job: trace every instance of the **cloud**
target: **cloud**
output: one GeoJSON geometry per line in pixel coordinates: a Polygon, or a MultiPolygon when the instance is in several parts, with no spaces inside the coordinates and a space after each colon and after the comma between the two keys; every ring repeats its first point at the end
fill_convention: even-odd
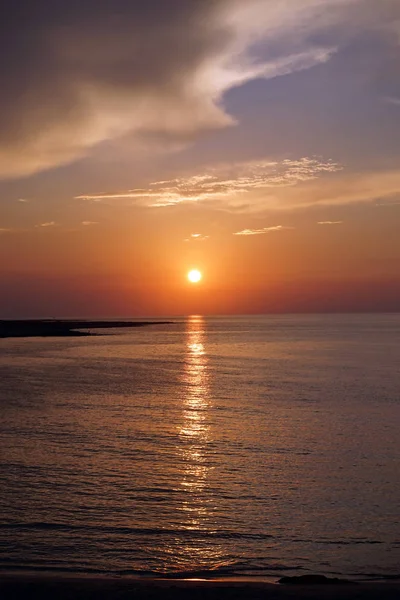
{"type": "Polygon", "coordinates": [[[30,201],[28,199],[24,198],[21,198],[17,199],[17,202],[22,203],[29,203],[30,201]]]}
{"type": "Polygon", "coordinates": [[[233,233],[233,235],[242,236],[247,236],[258,235],[267,233],[280,231],[285,230],[289,230],[294,229],[293,227],[289,227],[280,225],[277,226],[267,227],[259,229],[245,229],[241,231],[233,233]]]}
{"type": "Polygon", "coordinates": [[[343,205],[357,203],[368,203],[370,202],[382,204],[395,202],[400,195],[400,170],[388,170],[386,171],[344,173],[339,177],[327,182],[319,181],[316,187],[312,181],[308,187],[306,197],[292,197],[288,199],[288,203],[291,207],[301,205],[305,206],[318,204],[323,205],[343,205]]]}
{"type": "Polygon", "coordinates": [[[316,224],[321,225],[336,225],[341,224],[344,222],[342,221],[321,221],[316,224]]]}
{"type": "Polygon", "coordinates": [[[361,203],[373,203],[378,206],[396,205],[400,197],[400,170],[352,171],[333,161],[306,157],[296,160],[287,159],[279,161],[266,160],[238,163],[210,168],[191,176],[155,182],[142,189],[135,189],[118,192],[81,195],[76,198],[89,201],[112,204],[118,203],[148,207],[154,209],[181,205],[197,204],[205,208],[236,213],[252,213],[257,214],[270,211],[284,211],[320,205],[325,206],[347,205],[361,203]]]}
{"type": "Polygon", "coordinates": [[[92,221],[82,221],[82,225],[85,226],[90,226],[98,224],[98,222],[92,221]]]}
{"type": "Polygon", "coordinates": [[[390,0],[306,0],[291,3],[274,0],[147,0],[88,0],[84,2],[56,0],[8,2],[0,21],[0,51],[3,67],[0,71],[0,128],[2,132],[0,147],[0,177],[17,177],[69,162],[86,155],[91,148],[108,140],[121,138],[137,140],[164,138],[180,142],[190,140],[200,133],[234,124],[236,120],[224,110],[223,99],[226,91],[256,78],[271,78],[297,72],[325,62],[353,36],[372,27],[385,31],[384,26],[394,23],[390,0]]]}
{"type": "Polygon", "coordinates": [[[205,241],[210,238],[208,237],[210,236],[199,233],[194,233],[190,235],[190,237],[185,239],[184,241],[187,242],[194,242],[192,241],[199,242],[205,241]]]}
{"type": "Polygon", "coordinates": [[[300,183],[312,180],[326,173],[334,173],[342,169],[340,165],[330,160],[304,157],[297,160],[286,159],[281,161],[264,160],[217,166],[191,176],[151,183],[147,188],[135,189],[124,192],[82,195],[75,198],[94,201],[132,201],[142,205],[156,208],[172,206],[183,203],[215,202],[229,206],[237,203],[237,197],[241,203],[244,195],[256,192],[265,192],[278,188],[294,186],[300,183]]]}
{"type": "Polygon", "coordinates": [[[400,98],[392,97],[386,97],[385,100],[387,103],[395,105],[400,106],[400,98]]]}
{"type": "Polygon", "coordinates": [[[54,221],[50,221],[52,222],[46,222],[36,225],[36,227],[47,228],[53,227],[57,225],[54,221]]]}
{"type": "Polygon", "coordinates": [[[400,201],[393,199],[391,202],[390,199],[387,201],[378,200],[375,205],[377,207],[383,207],[398,206],[400,205],[400,201]]]}

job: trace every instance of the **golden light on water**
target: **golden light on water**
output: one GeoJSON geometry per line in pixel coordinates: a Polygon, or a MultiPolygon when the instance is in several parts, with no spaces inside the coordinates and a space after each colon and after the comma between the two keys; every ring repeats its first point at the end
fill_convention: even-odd
{"type": "Polygon", "coordinates": [[[180,433],[186,442],[185,457],[189,476],[184,484],[189,487],[202,489],[203,484],[203,475],[207,470],[204,464],[204,448],[207,438],[209,427],[207,416],[207,410],[209,406],[208,371],[207,357],[204,342],[204,322],[202,317],[192,316],[187,323],[186,358],[183,378],[186,389],[184,404],[183,422],[180,429],[180,433]]]}
{"type": "MultiPolygon", "coordinates": [[[[210,377],[206,344],[206,325],[204,317],[194,315],[189,317],[186,326],[186,347],[185,362],[182,374],[182,380],[185,391],[182,401],[182,420],[179,427],[179,433],[182,463],[182,476],[181,485],[186,497],[182,502],[181,510],[185,515],[186,529],[196,531],[205,529],[212,518],[214,508],[209,496],[209,479],[211,468],[207,448],[212,435],[210,419],[210,413],[212,406],[210,391],[210,377]]],[[[182,545],[180,549],[186,570],[193,571],[212,568],[219,564],[224,553],[224,549],[214,541],[198,543],[194,549],[193,544],[182,545]]]]}
{"type": "Polygon", "coordinates": [[[199,270],[195,269],[194,269],[190,271],[189,271],[187,276],[188,280],[192,283],[196,283],[200,282],[202,278],[202,274],[199,270]]]}

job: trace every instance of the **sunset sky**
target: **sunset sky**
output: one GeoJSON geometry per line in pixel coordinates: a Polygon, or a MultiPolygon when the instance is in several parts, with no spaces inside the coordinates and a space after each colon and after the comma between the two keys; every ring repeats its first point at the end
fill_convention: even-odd
{"type": "Polygon", "coordinates": [[[4,1],[0,9],[0,318],[115,316],[289,312],[388,311],[400,310],[400,0],[34,0],[4,1]],[[196,268],[203,274],[200,283],[189,283],[186,274],[196,268]]]}

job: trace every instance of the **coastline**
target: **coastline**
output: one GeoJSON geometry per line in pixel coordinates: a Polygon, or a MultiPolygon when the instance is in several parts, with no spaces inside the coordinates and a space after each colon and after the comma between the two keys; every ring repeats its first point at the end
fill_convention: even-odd
{"type": "Polygon", "coordinates": [[[92,333],[88,330],[97,329],[133,328],[154,325],[162,325],[171,324],[171,321],[133,321],[87,320],[79,320],[59,319],[55,320],[39,319],[33,319],[31,320],[0,320],[0,338],[39,337],[66,337],[87,336],[100,335],[92,333]]]}
{"type": "Polygon", "coordinates": [[[154,579],[127,577],[59,575],[53,574],[31,574],[5,573],[0,575],[0,595],[2,599],[28,599],[52,600],[87,599],[96,598],[96,600],[127,600],[133,598],[140,600],[183,600],[197,598],[236,600],[251,598],[257,600],[283,600],[296,598],[302,600],[315,599],[328,600],[338,598],[342,600],[394,600],[400,598],[400,582],[374,582],[337,585],[304,584],[286,585],[250,580],[233,580],[225,579],[211,580],[154,579]]]}

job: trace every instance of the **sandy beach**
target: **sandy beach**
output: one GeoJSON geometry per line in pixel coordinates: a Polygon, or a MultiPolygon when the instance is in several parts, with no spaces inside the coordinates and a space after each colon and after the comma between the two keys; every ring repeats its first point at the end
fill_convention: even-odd
{"type": "Polygon", "coordinates": [[[332,585],[285,585],[251,581],[217,580],[138,579],[130,578],[76,577],[61,577],[49,575],[34,576],[9,574],[0,576],[0,597],[4,600],[14,599],[61,600],[86,600],[90,599],[103,600],[126,600],[130,599],[143,600],[184,600],[188,599],[199,600],[203,598],[231,600],[251,599],[258,600],[310,599],[371,600],[396,600],[400,598],[400,582],[379,582],[332,585]]]}

